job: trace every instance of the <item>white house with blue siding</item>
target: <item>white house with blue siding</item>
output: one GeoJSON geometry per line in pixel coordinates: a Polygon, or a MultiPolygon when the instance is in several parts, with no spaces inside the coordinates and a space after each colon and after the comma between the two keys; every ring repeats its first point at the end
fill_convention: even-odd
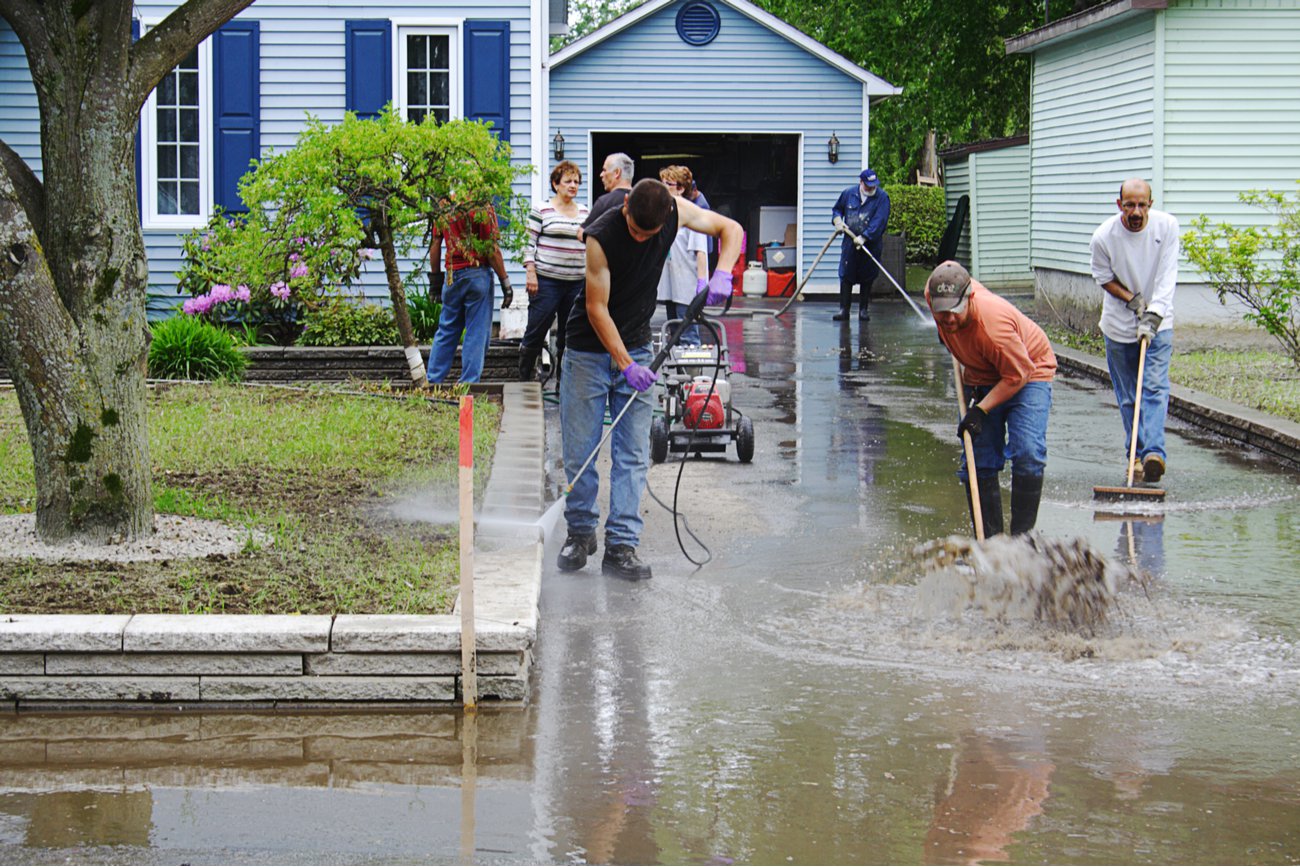
{"type": "MultiPolygon", "coordinates": [[[[857,173],[867,164],[871,105],[901,91],[746,0],[651,0],[558,51],[549,60],[546,138],[563,135],[565,155],[583,168],[585,192],[593,199],[602,192],[597,175],[606,154],[625,151],[636,161],[636,178],[657,177],[659,168],[674,163],[688,165],[713,208],[741,222],[748,235],[748,257],[753,258],[757,244],[782,240],[786,224],[798,226],[797,270],[801,276],[831,232],[830,209],[843,188],[856,182],[857,173]],[[833,135],[839,146],[838,163],[828,159],[828,145],[833,135]]],[[[809,292],[838,292],[837,255],[827,255],[809,281],[809,292]]],[[[556,159],[550,151],[538,166],[545,177],[556,159]]]]}
{"type": "MultiPolygon", "coordinates": [[[[1088,241],[1095,226],[1114,212],[1120,184],[1128,176],[1143,176],[1152,183],[1156,207],[1175,214],[1185,229],[1200,214],[1239,225],[1263,225],[1270,217],[1237,201],[1237,193],[1250,189],[1296,190],[1300,166],[1300,0],[1116,0],[1006,41],[1007,52],[1029,54],[1033,61],[1029,169],[1030,261],[1038,292],[1081,305],[1099,305],[1100,292],[1089,275],[1088,241]]],[[[1239,308],[1224,309],[1184,259],[1177,303],[1178,321],[1238,321],[1239,308]]]]}
{"type": "MultiPolygon", "coordinates": [[[[552,26],[548,0],[494,0],[470,5],[458,0],[380,0],[376,2],[304,2],[300,0],[259,0],[209,38],[157,88],[142,112],[138,166],[141,214],[150,266],[150,293],[169,304],[175,301],[175,271],[181,267],[181,235],[206,223],[215,206],[239,211],[236,183],[255,156],[292,147],[309,113],[329,124],[341,121],[346,110],[372,116],[391,99],[406,116],[417,120],[429,111],[443,118],[467,117],[488,120],[512,146],[516,162],[529,165],[537,158],[533,132],[543,126],[542,67],[552,26]]],[[[39,112],[24,53],[13,31],[0,20],[0,136],[40,174],[39,112]]],[[[170,13],[176,4],[142,1],[136,4],[136,34],[145,33],[170,13]]],[[[386,299],[382,270],[376,265],[366,277],[366,293],[386,299]]],[[[536,180],[523,179],[518,192],[532,198],[536,180]]]]}
{"type": "Polygon", "coordinates": [[[1033,275],[1029,266],[1029,148],[1027,135],[955,146],[939,153],[944,169],[945,206],[950,220],[962,195],[969,196],[969,214],[958,245],[957,257],[976,278],[991,288],[1002,290],[1027,288],[1033,284],[1033,275]]]}

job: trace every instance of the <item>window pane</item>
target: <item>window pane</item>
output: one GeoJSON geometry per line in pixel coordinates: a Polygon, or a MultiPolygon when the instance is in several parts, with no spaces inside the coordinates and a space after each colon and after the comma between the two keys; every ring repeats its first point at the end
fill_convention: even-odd
{"type": "Polygon", "coordinates": [[[173,182],[159,182],[157,185],[157,213],[167,215],[173,215],[177,213],[176,186],[173,182]]]}
{"type": "Polygon", "coordinates": [[[179,141],[186,142],[199,142],[199,113],[197,109],[178,109],[179,119],[179,141]]]}
{"type": "Polygon", "coordinates": [[[175,109],[159,109],[157,116],[158,125],[157,138],[158,142],[175,142],[177,139],[177,121],[175,109]]]}
{"type": "Polygon", "coordinates": [[[186,181],[180,183],[180,213],[188,215],[197,215],[199,212],[199,185],[197,181],[186,181]]]}
{"type": "Polygon", "coordinates": [[[176,101],[177,89],[175,72],[171,72],[166,75],[159,84],[157,91],[157,104],[160,106],[175,105],[176,101]]]}
{"type": "Polygon", "coordinates": [[[437,123],[444,124],[449,121],[449,110],[445,109],[438,109],[433,112],[435,116],[437,123]]]}
{"type": "Polygon", "coordinates": [[[177,177],[177,159],[175,146],[164,144],[157,147],[157,176],[161,179],[173,179],[177,177]]]}
{"type": "Polygon", "coordinates": [[[428,65],[428,37],[412,35],[407,38],[408,52],[408,69],[425,69],[428,65]]]}
{"type": "Polygon", "coordinates": [[[432,52],[431,60],[428,68],[435,69],[445,70],[449,68],[449,37],[445,36],[438,36],[436,37],[430,37],[432,52]]]}
{"type": "Polygon", "coordinates": [[[423,106],[428,104],[428,91],[426,73],[417,71],[408,72],[408,90],[407,101],[410,106],[423,106]]]}
{"type": "Polygon", "coordinates": [[[199,101],[198,96],[198,72],[186,72],[178,74],[178,88],[180,105],[197,106],[199,101]]]}
{"type": "Polygon", "coordinates": [[[430,74],[432,89],[432,94],[429,103],[432,106],[449,106],[450,102],[449,95],[449,75],[445,73],[430,74]]]}
{"type": "Polygon", "coordinates": [[[197,179],[199,176],[199,150],[198,146],[183,146],[179,148],[180,154],[180,172],[179,177],[187,179],[197,179]]]}
{"type": "Polygon", "coordinates": [[[422,107],[412,107],[408,109],[407,116],[408,120],[414,123],[418,123],[422,122],[427,113],[426,109],[422,107]]]}
{"type": "Polygon", "coordinates": [[[198,69],[198,48],[194,48],[178,66],[178,68],[197,71],[198,69]]]}

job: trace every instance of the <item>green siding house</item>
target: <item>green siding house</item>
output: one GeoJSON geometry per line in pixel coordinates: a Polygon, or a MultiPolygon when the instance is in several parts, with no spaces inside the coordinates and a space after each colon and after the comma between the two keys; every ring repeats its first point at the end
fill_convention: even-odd
{"type": "MultiPolygon", "coordinates": [[[[1294,191],[1300,168],[1300,0],[1115,0],[1006,41],[1007,52],[1029,54],[1033,61],[1028,172],[1029,258],[1037,292],[1080,309],[1095,309],[1101,294],[1089,275],[1088,241],[1095,226],[1114,212],[1119,186],[1129,176],[1145,176],[1153,186],[1156,207],[1176,215],[1185,229],[1199,213],[1241,225],[1264,223],[1268,215],[1237,202],[1238,192],[1259,187],[1294,191]]],[[[1177,306],[1179,322],[1237,322],[1240,310],[1222,307],[1184,259],[1177,306]]]]}
{"type": "Polygon", "coordinates": [[[944,172],[945,205],[950,220],[962,195],[969,196],[969,215],[958,245],[957,257],[978,280],[994,290],[1023,289],[1033,284],[1033,274],[1029,265],[1029,148],[1027,135],[963,145],[939,152],[944,172]]]}

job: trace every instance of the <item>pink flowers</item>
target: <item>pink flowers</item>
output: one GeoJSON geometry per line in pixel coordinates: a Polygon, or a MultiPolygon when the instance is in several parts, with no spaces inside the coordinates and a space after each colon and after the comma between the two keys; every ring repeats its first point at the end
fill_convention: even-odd
{"type": "Polygon", "coordinates": [[[247,285],[241,283],[235,290],[225,284],[217,284],[207,293],[188,299],[182,306],[183,313],[190,315],[205,315],[221,304],[233,301],[249,303],[251,299],[251,291],[247,285]]]}
{"type": "Polygon", "coordinates": [[[309,273],[309,269],[307,265],[302,263],[298,263],[290,270],[290,278],[293,279],[304,277],[309,273]]]}
{"type": "Polygon", "coordinates": [[[291,292],[290,288],[284,281],[277,281],[270,286],[270,294],[282,300],[287,301],[291,292]]]}

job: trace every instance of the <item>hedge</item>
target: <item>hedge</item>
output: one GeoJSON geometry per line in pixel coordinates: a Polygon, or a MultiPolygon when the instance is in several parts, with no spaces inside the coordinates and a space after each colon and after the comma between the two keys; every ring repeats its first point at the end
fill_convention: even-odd
{"type": "Polygon", "coordinates": [[[904,233],[906,238],[906,260],[910,263],[933,263],[937,256],[939,244],[947,224],[944,191],[943,187],[905,185],[884,185],[891,202],[891,213],[886,231],[893,234],[904,233]]]}

